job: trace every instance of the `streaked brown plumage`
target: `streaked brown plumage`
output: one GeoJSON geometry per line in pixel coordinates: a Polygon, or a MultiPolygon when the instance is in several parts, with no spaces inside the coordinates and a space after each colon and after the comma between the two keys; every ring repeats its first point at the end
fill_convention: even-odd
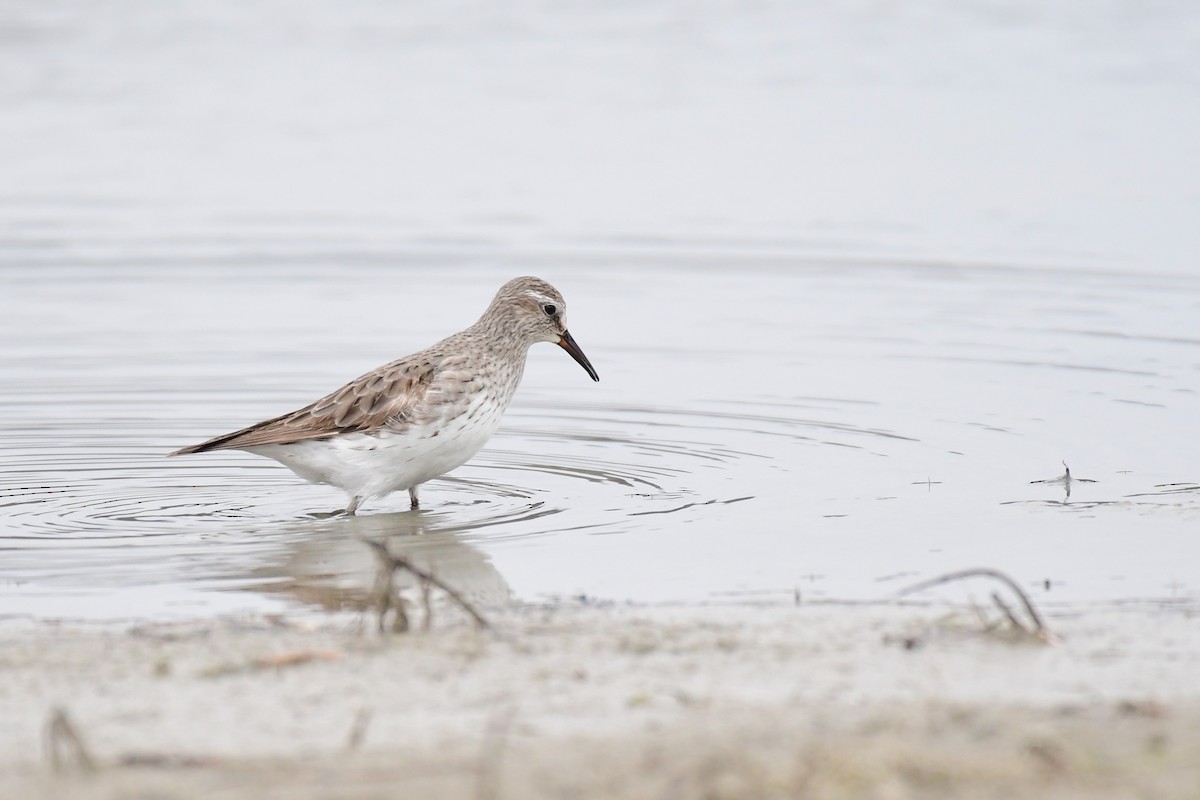
{"type": "Polygon", "coordinates": [[[529,276],[506,282],[477,323],[421,351],[377,368],[306,407],[170,453],[180,455],[227,449],[240,449],[274,458],[311,482],[334,484],[351,495],[347,513],[354,514],[361,500],[408,488],[413,509],[418,506],[417,485],[463,464],[491,437],[520,380],[529,346],[542,340],[559,344],[597,381],[599,377],[567,330],[563,297],[549,283],[529,276]]]}

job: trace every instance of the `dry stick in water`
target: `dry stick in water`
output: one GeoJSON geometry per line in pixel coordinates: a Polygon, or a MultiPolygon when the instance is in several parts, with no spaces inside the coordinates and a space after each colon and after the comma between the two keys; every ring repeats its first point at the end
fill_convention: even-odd
{"type": "Polygon", "coordinates": [[[375,550],[381,561],[381,568],[377,576],[375,589],[376,601],[378,608],[378,633],[383,633],[385,629],[385,621],[389,610],[394,610],[395,614],[393,618],[392,631],[396,633],[406,632],[409,628],[409,622],[405,606],[405,601],[400,597],[395,585],[395,568],[385,557],[386,551],[375,550]]]}
{"type": "MultiPolygon", "coordinates": [[[[418,567],[409,560],[391,553],[385,543],[365,538],[361,540],[370,546],[388,569],[393,573],[398,569],[406,570],[421,582],[441,590],[466,612],[473,620],[478,628],[491,630],[491,626],[478,610],[458,592],[431,573],[418,567]]],[[[426,612],[428,620],[429,609],[427,606],[426,612]]],[[[427,597],[427,591],[423,591],[423,595],[427,597]]]]}
{"type": "Polygon", "coordinates": [[[993,602],[1013,627],[1023,632],[1033,635],[1038,635],[1037,629],[1032,630],[1018,618],[1012,608],[1004,600],[998,592],[991,592],[991,598],[993,602]]]}
{"type": "Polygon", "coordinates": [[[67,751],[73,753],[75,765],[83,772],[92,773],[97,771],[96,763],[90,754],[82,738],[70,720],[65,710],[61,708],[55,708],[52,712],[46,728],[46,745],[51,766],[56,773],[64,773],[68,766],[66,759],[67,751]]]}
{"type": "MultiPolygon", "coordinates": [[[[922,582],[897,592],[897,598],[953,581],[977,577],[991,578],[1005,584],[1020,600],[1034,627],[1033,634],[1050,644],[1058,640],[1049,630],[1024,590],[1007,574],[991,568],[973,568],[947,574],[922,582]]],[[[1011,609],[999,599],[997,595],[993,594],[993,599],[1010,620],[1022,630],[1029,630],[1017,621],[1011,609]]]]}
{"type": "Polygon", "coordinates": [[[430,582],[422,578],[419,581],[419,587],[424,613],[422,624],[422,631],[427,632],[432,628],[433,609],[431,601],[431,592],[432,586],[430,582]]]}

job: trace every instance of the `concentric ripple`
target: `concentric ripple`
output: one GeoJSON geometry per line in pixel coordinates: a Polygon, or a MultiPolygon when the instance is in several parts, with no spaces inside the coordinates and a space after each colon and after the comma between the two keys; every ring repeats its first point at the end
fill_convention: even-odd
{"type": "MultiPolygon", "coordinates": [[[[0,462],[0,506],[8,523],[5,540],[115,540],[224,530],[228,521],[278,522],[337,509],[345,499],[332,489],[309,487],[275,462],[239,453],[220,453],[188,458],[166,459],[168,448],[204,427],[196,423],[179,424],[177,433],[156,430],[151,441],[135,419],[124,430],[110,422],[104,435],[72,433],[71,446],[41,447],[36,436],[17,437],[0,462]]],[[[431,482],[425,492],[432,505],[466,507],[470,528],[522,519],[512,509],[546,505],[549,496],[569,494],[571,483],[607,485],[639,497],[686,494],[687,477],[703,469],[770,457],[730,446],[728,433],[809,438],[795,431],[803,421],[778,417],[630,407],[524,405],[511,412],[515,423],[504,427],[485,450],[459,471],[431,482]],[[661,437],[673,429],[709,433],[709,440],[679,441],[661,437]],[[484,506],[479,517],[471,514],[473,506],[484,506]]],[[[376,507],[401,508],[395,497],[375,502],[376,507]]]]}
{"type": "Polygon", "coordinates": [[[26,271],[0,305],[0,544],[0,599],[6,612],[43,616],[200,614],[280,602],[331,605],[362,596],[374,564],[362,537],[383,538],[492,601],[578,594],[646,601],[745,597],[867,599],[879,596],[879,576],[926,573],[984,563],[1024,572],[1033,586],[1054,586],[1050,603],[1200,595],[1200,587],[1174,569],[1192,561],[1200,499],[1186,446],[1164,447],[1194,439],[1197,341],[1170,332],[1174,319],[1191,321],[1200,283],[1140,276],[886,265],[838,269],[797,259],[794,270],[744,270],[632,269],[601,280],[584,267],[564,271],[576,335],[602,376],[594,385],[554,348],[533,347],[522,386],[498,433],[472,461],[422,488],[422,510],[409,512],[404,493],[366,503],[357,519],[339,515],[346,498],[334,488],[308,485],[273,461],[238,452],[166,458],[178,446],[287,410],[447,328],[444,308],[413,305],[401,320],[393,311],[398,298],[445,294],[447,274],[457,293],[482,296],[524,263],[477,273],[466,258],[446,272],[365,265],[297,274],[268,267],[207,271],[180,262],[165,270],[131,269],[100,278],[84,269],[26,271]],[[1064,459],[1088,479],[1064,505],[1060,486],[1029,483],[1053,474],[1064,459]],[[1042,319],[1045,305],[1084,305],[1090,322],[1078,330],[1042,319]],[[1128,557],[1131,528],[1150,543],[1128,557]],[[372,293],[392,299],[363,314],[372,293]]]}
{"type": "MultiPolygon", "coordinates": [[[[14,584],[32,580],[54,584],[139,585],[164,581],[226,586],[256,585],[300,536],[308,550],[345,547],[345,535],[366,524],[336,516],[345,497],[329,487],[311,487],[274,462],[240,452],[167,459],[165,452],[214,423],[184,420],[146,430],[139,419],[109,419],[102,431],[17,428],[0,463],[0,507],[6,520],[4,577],[14,584]]],[[[402,533],[418,519],[421,534],[440,534],[468,544],[522,539],[570,531],[600,533],[626,531],[637,516],[674,513],[700,504],[738,501],[706,478],[770,463],[774,455],[745,449],[756,436],[768,444],[784,436],[806,441],[817,426],[784,416],[625,406],[529,403],[511,409],[509,423],[470,464],[425,486],[423,511],[410,515],[403,493],[373,502],[364,510],[402,533]]],[[[115,393],[109,397],[115,409],[130,398],[115,393]]]]}

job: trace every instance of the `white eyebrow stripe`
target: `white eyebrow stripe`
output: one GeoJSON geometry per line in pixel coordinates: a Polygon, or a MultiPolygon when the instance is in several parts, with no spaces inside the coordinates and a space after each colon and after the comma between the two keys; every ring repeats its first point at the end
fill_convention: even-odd
{"type": "Polygon", "coordinates": [[[553,304],[557,306],[559,302],[552,298],[535,291],[530,290],[528,293],[541,304],[553,304]]]}

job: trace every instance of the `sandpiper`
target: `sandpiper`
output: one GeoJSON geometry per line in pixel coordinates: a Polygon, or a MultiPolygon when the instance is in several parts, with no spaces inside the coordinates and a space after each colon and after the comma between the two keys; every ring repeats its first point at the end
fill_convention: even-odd
{"type": "Polygon", "coordinates": [[[522,377],[528,349],[536,342],[557,343],[577,361],[594,381],[600,380],[595,370],[567,329],[564,298],[551,284],[528,275],[504,283],[478,322],[426,349],[377,368],[302,409],[175,451],[170,456],[236,448],[275,459],[309,482],[334,485],[350,497],[345,513],[353,516],[364,500],[407,488],[413,510],[419,507],[418,485],[458,467],[475,455],[494,433],[522,377]]]}

